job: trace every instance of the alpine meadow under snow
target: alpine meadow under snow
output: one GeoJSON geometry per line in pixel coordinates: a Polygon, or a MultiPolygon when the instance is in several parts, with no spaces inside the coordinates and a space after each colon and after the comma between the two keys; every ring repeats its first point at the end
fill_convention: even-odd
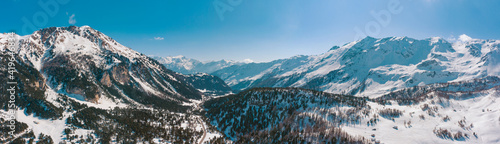
{"type": "MultiPolygon", "coordinates": [[[[47,27],[25,36],[14,35],[17,43],[15,49],[8,49],[9,34],[0,34],[1,64],[8,65],[10,53],[14,55],[18,93],[14,110],[8,107],[8,97],[1,97],[0,123],[1,127],[0,143],[223,143],[500,143],[500,40],[480,40],[463,35],[456,41],[450,42],[437,37],[420,40],[404,37],[373,38],[369,37],[340,46],[335,46],[325,53],[317,55],[303,55],[261,63],[238,62],[226,60],[203,62],[181,56],[171,57],[149,57],[122,45],[113,39],[88,26],[47,27]],[[16,111],[14,135],[10,135],[8,111],[16,111]]],[[[6,88],[8,68],[1,68],[0,81],[6,88]]],[[[1,93],[9,93],[3,88],[1,93]]]]}

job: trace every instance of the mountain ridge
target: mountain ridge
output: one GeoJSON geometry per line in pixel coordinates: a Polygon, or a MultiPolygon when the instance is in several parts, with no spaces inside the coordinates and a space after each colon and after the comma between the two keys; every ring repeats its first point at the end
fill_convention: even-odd
{"type": "Polygon", "coordinates": [[[178,56],[169,56],[165,57],[153,56],[152,57],[161,63],[167,68],[183,74],[195,74],[200,72],[203,73],[211,73],[220,69],[234,65],[241,65],[246,63],[247,62],[243,62],[221,59],[223,60],[201,61],[185,57],[185,56],[180,55],[178,56]]]}
{"type": "MultiPolygon", "coordinates": [[[[183,81],[184,77],[166,68],[155,60],[120,44],[111,38],[96,30],[88,26],[78,27],[74,26],[68,27],[52,27],[39,30],[30,35],[22,36],[15,35],[20,46],[11,50],[18,55],[19,62],[25,63],[37,69],[45,78],[43,85],[47,84],[48,88],[53,90],[58,93],[64,94],[81,100],[98,102],[102,96],[117,100],[117,104],[127,101],[137,101],[158,106],[160,101],[169,101],[176,103],[189,102],[189,99],[202,99],[202,93],[187,83],[183,81]],[[140,91],[145,93],[137,93],[140,91]]],[[[5,43],[7,36],[2,34],[0,42],[5,43]]],[[[2,51],[4,52],[8,50],[3,47],[2,51]]]]}
{"type": "MultiPolygon", "coordinates": [[[[169,70],[157,61],[147,56],[122,45],[104,34],[88,26],[79,27],[71,26],[69,27],[54,27],[46,28],[36,31],[32,34],[24,36],[5,34],[0,34],[0,62],[5,66],[12,58],[17,72],[13,81],[17,82],[17,93],[14,104],[15,108],[11,109],[8,97],[1,97],[0,123],[1,127],[0,143],[12,142],[17,143],[40,142],[53,143],[107,143],[111,142],[124,143],[135,143],[139,142],[158,143],[169,141],[178,143],[183,142],[194,143],[201,137],[200,133],[210,133],[212,138],[219,136],[217,132],[208,132],[204,129],[196,129],[206,124],[189,120],[200,118],[191,112],[196,104],[206,96],[196,86],[200,84],[210,85],[216,77],[205,75],[201,78],[185,75],[169,70]],[[14,135],[9,135],[6,131],[9,124],[15,122],[14,135]],[[5,118],[8,113],[16,113],[16,118],[11,120],[5,118]],[[12,39],[18,44],[12,48],[6,48],[12,39]],[[188,124],[195,127],[186,127],[188,124]]],[[[5,87],[8,81],[7,76],[8,70],[3,67],[0,80],[5,87]]],[[[5,89],[1,89],[3,93],[8,93],[5,89]]]]}
{"type": "Polygon", "coordinates": [[[329,92],[375,97],[394,90],[413,86],[444,82],[448,82],[479,78],[486,76],[496,76],[500,75],[499,71],[498,48],[500,44],[500,40],[487,40],[473,39],[463,34],[464,38],[451,42],[439,37],[435,37],[419,40],[407,37],[397,37],[377,38],[369,37],[339,46],[335,46],[326,52],[318,55],[300,55],[288,58],[275,60],[270,62],[252,63],[219,67],[217,71],[210,73],[223,79],[233,90],[238,91],[254,87],[299,87],[329,92]],[[376,90],[377,86],[382,86],[382,90],[376,90]]]}

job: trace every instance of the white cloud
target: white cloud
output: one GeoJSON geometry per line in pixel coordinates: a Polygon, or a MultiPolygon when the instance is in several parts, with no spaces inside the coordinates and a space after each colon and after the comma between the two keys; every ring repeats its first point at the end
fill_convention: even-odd
{"type": "Polygon", "coordinates": [[[154,40],[164,40],[164,38],[162,37],[154,37],[154,40]]]}
{"type": "Polygon", "coordinates": [[[75,14],[72,14],[69,18],[68,23],[74,25],[76,23],[76,19],[74,18],[75,16],[75,14]]]}

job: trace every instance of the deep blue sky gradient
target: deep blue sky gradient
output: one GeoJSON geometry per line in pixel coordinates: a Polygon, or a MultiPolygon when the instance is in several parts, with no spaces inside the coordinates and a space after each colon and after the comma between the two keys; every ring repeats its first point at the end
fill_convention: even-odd
{"type": "MultiPolygon", "coordinates": [[[[69,0],[68,4],[58,4],[59,10],[55,13],[54,17],[48,16],[47,23],[37,28],[57,26],[69,26],[68,20],[71,15],[75,14],[76,26],[88,25],[112,37],[122,44],[147,55],[166,56],[182,55],[201,60],[218,60],[223,59],[236,60],[251,59],[257,61],[266,61],[298,55],[307,55],[324,53],[333,46],[347,43],[357,39],[355,28],[365,31],[365,26],[374,23],[380,24],[371,12],[378,13],[389,9],[390,0],[317,0],[313,1],[305,0],[241,0],[240,4],[230,5],[227,0],[146,0],[142,1],[134,0],[107,1],[103,0],[69,0]],[[217,1],[234,10],[225,12],[222,21],[213,4],[217,1]],[[162,37],[164,40],[155,40],[154,37],[162,37]]],[[[437,36],[449,39],[455,38],[462,34],[466,34],[473,38],[488,39],[500,39],[500,1],[494,0],[399,0],[401,12],[396,14],[392,14],[387,26],[380,26],[379,32],[370,36],[376,37],[405,36],[420,39],[437,36]]],[[[0,6],[0,11],[3,15],[0,22],[0,32],[15,31],[22,35],[31,34],[32,30],[24,32],[22,28],[24,24],[23,17],[32,22],[35,14],[46,13],[38,0],[3,0],[0,6]]],[[[39,0],[43,2],[57,2],[57,0],[39,0]]]]}

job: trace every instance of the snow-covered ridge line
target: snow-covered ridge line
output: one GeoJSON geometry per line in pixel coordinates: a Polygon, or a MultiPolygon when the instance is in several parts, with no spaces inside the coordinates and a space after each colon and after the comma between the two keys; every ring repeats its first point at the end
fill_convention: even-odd
{"type": "Polygon", "coordinates": [[[442,38],[437,37],[419,40],[406,37],[398,37],[378,38],[368,37],[364,39],[346,44],[340,47],[335,46],[323,54],[306,56],[298,56],[265,63],[237,65],[223,68],[210,74],[220,77],[236,91],[254,87],[299,87],[318,90],[327,92],[347,94],[359,96],[377,97],[399,89],[422,85],[460,81],[489,76],[500,76],[500,40],[492,40],[470,39],[458,41],[451,43],[442,38]]]}
{"type": "Polygon", "coordinates": [[[166,56],[168,57],[150,56],[155,59],[169,69],[170,69],[183,74],[195,74],[200,72],[205,73],[211,73],[226,67],[229,67],[234,65],[238,65],[247,64],[248,62],[241,61],[225,60],[223,60],[201,61],[185,57],[186,56],[179,55],[181,56],[166,56]]]}

